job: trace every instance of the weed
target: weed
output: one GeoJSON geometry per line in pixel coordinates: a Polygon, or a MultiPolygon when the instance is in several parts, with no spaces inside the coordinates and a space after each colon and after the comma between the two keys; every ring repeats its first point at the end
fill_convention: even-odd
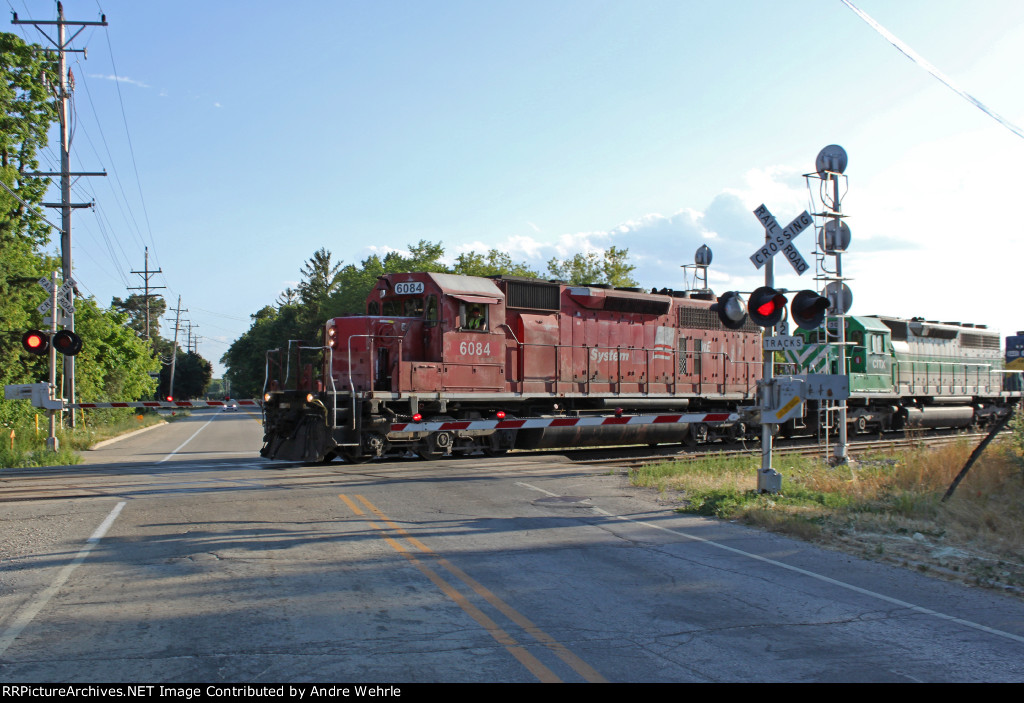
{"type": "Polygon", "coordinates": [[[770,496],[757,493],[755,484],[760,455],[714,457],[643,467],[630,473],[633,484],[685,496],[680,512],[734,520],[857,553],[952,577],[982,576],[983,583],[1001,585],[1024,595],[1016,585],[1024,581],[1024,483],[1021,479],[1024,451],[1011,441],[985,453],[946,503],[941,498],[974,447],[966,441],[936,449],[921,448],[863,456],[855,465],[831,467],[820,459],[780,457],[776,467],[783,475],[782,493],[770,496]],[[995,572],[989,565],[1000,561],[1006,565],[995,572]]]}

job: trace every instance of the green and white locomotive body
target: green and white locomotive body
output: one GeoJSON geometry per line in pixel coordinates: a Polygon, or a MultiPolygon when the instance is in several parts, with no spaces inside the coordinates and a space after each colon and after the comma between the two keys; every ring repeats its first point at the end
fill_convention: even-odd
{"type": "MultiPolygon", "coordinates": [[[[1006,412],[1015,395],[1004,391],[1003,361],[999,333],[981,326],[879,316],[850,316],[845,318],[846,362],[850,390],[847,417],[851,432],[898,429],[905,427],[964,427],[986,424],[1006,412]]],[[[797,334],[804,339],[804,348],[784,352],[785,362],[793,373],[840,373],[837,320],[831,318],[824,327],[812,331],[798,330],[797,334]]],[[[835,417],[825,408],[809,400],[803,417],[795,420],[783,431],[795,431],[802,427],[833,429],[835,417]]]]}

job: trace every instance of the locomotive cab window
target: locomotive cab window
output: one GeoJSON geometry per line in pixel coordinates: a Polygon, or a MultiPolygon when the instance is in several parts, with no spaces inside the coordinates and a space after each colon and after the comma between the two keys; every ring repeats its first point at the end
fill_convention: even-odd
{"type": "Polygon", "coordinates": [[[439,311],[437,297],[436,295],[430,295],[427,299],[424,315],[423,314],[425,326],[430,327],[436,326],[439,321],[439,311]]]}
{"type": "Polygon", "coordinates": [[[411,298],[402,297],[387,299],[383,305],[383,314],[387,316],[406,317],[422,317],[424,308],[424,300],[420,297],[411,298]]]}
{"type": "Polygon", "coordinates": [[[478,331],[486,331],[489,329],[488,324],[488,319],[489,305],[482,303],[468,303],[462,302],[459,309],[460,321],[460,325],[463,330],[478,331]]]}

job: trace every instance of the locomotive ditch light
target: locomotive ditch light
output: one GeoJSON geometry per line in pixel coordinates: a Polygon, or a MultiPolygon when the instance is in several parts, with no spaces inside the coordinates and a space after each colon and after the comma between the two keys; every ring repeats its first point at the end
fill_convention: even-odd
{"type": "Polygon", "coordinates": [[[784,294],[770,286],[762,286],[755,290],[750,296],[747,307],[750,318],[756,325],[767,328],[773,327],[779,323],[784,313],[787,300],[784,294]]]}
{"type": "Polygon", "coordinates": [[[22,344],[25,350],[36,355],[41,355],[46,353],[49,348],[49,339],[46,334],[38,330],[30,330],[25,332],[22,338],[22,344]]]}
{"type": "Polygon", "coordinates": [[[746,307],[740,295],[737,291],[728,291],[718,298],[716,303],[712,307],[717,313],[720,320],[725,327],[729,329],[739,329],[746,323],[748,316],[746,307]]]}
{"type": "Polygon", "coordinates": [[[58,332],[53,336],[52,343],[55,349],[60,353],[66,356],[73,356],[77,354],[82,350],[83,343],[80,337],[72,331],[67,330],[63,330],[58,332]]]}
{"type": "Polygon", "coordinates": [[[790,308],[791,316],[794,322],[801,328],[809,330],[816,329],[823,323],[826,311],[830,306],[830,300],[810,290],[802,290],[796,294],[790,308]]]}

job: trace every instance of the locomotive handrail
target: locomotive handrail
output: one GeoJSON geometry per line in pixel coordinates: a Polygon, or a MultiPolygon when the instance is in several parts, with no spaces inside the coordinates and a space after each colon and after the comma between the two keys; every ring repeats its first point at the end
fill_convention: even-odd
{"type": "Polygon", "coordinates": [[[894,386],[898,391],[905,375],[901,372],[909,365],[910,373],[906,385],[909,393],[918,393],[917,377],[924,375],[924,387],[923,392],[927,393],[932,380],[933,371],[931,367],[938,367],[938,378],[935,387],[941,390],[944,380],[944,367],[950,367],[949,389],[955,389],[957,380],[956,367],[964,368],[961,386],[965,394],[970,386],[968,368],[975,369],[974,384],[973,388],[975,393],[981,392],[980,387],[982,378],[981,373],[982,369],[986,370],[988,388],[992,387],[992,374],[1000,371],[994,368],[992,362],[974,362],[966,363],[954,361],[901,360],[897,359],[893,367],[894,386]]]}

